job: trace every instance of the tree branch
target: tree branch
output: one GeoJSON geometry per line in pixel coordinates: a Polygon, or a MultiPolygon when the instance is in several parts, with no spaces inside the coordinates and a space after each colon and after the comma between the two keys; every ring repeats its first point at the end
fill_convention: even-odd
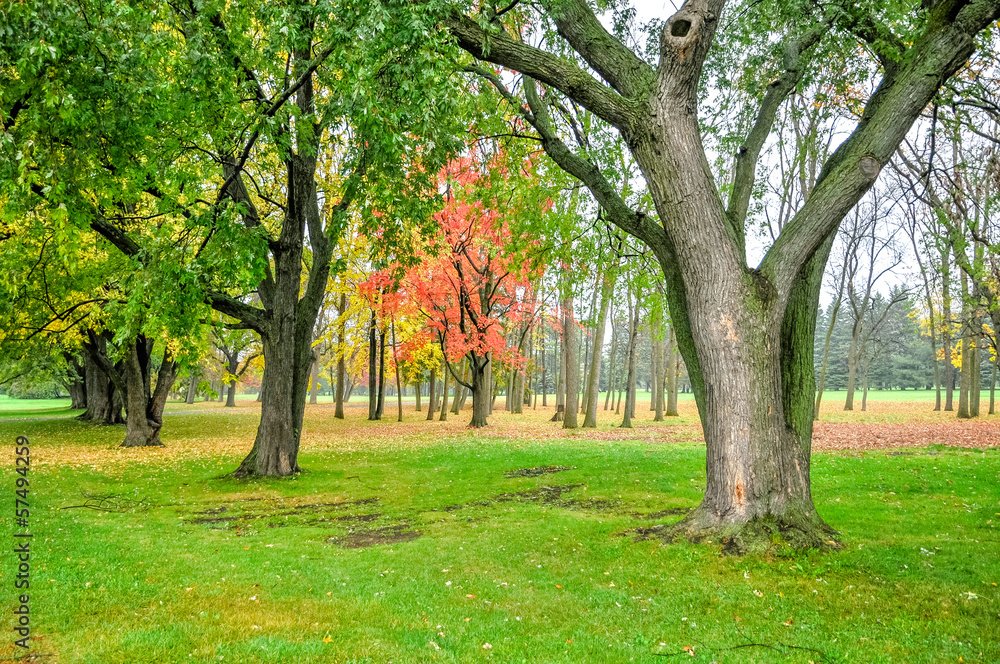
{"type": "Polygon", "coordinates": [[[475,20],[456,12],[444,20],[445,25],[457,39],[460,47],[478,59],[490,62],[518,71],[559,90],[629,136],[633,131],[634,115],[627,100],[611,89],[596,80],[587,72],[571,61],[515,40],[502,31],[487,33],[475,20]]]}

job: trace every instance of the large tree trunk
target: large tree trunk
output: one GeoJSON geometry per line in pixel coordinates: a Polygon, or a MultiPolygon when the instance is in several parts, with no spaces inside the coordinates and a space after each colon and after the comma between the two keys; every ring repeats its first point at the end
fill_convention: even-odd
{"type": "Polygon", "coordinates": [[[574,312],[574,304],[572,298],[567,298],[563,304],[565,351],[565,384],[566,388],[565,405],[563,428],[578,428],[580,374],[579,354],[580,350],[580,329],[575,319],[574,312]]]}
{"type": "Polygon", "coordinates": [[[489,402],[491,398],[487,373],[490,363],[488,357],[480,357],[470,354],[468,357],[471,376],[472,410],[472,417],[469,427],[480,428],[487,426],[487,417],[489,413],[489,402]]]}
{"type": "MultiPolygon", "coordinates": [[[[297,460],[301,437],[312,354],[312,338],[328,281],[334,240],[325,233],[319,208],[315,176],[317,163],[314,149],[308,145],[313,139],[303,135],[300,139],[300,152],[289,156],[286,165],[289,204],[279,237],[273,241],[274,273],[258,292],[270,315],[255,322],[262,342],[265,363],[261,417],[253,448],[234,473],[235,477],[258,476],[288,476],[301,470],[297,460]],[[302,283],[303,248],[306,229],[309,234],[311,249],[311,265],[304,289],[302,283]]],[[[304,114],[312,112],[312,84],[306,84],[297,92],[297,103],[304,114]]],[[[309,47],[295,53],[298,68],[303,68],[310,58],[309,47]]],[[[342,202],[334,207],[338,214],[347,214],[342,202]]]]}
{"type": "MultiPolygon", "coordinates": [[[[659,63],[651,66],[604,30],[589,4],[575,0],[546,13],[570,47],[579,53],[602,81],[594,80],[550,51],[528,46],[502,30],[487,30],[473,19],[457,12],[444,20],[463,48],[475,57],[520,71],[527,107],[521,115],[538,131],[542,147],[561,168],[584,181],[615,225],[646,243],[656,255],[665,276],[671,318],[701,417],[706,443],[707,486],[703,503],[666,533],[721,541],[728,550],[744,551],[770,548],[773,537],[781,537],[794,548],[834,546],[834,532],[816,515],[810,492],[809,465],[815,388],[813,347],[816,315],[824,268],[836,230],[847,212],[869,191],[914,122],[950,75],[970,58],[978,32],[996,20],[998,8],[990,4],[976,12],[939,5],[906,56],[886,69],[855,130],[828,158],[807,201],[784,227],[756,269],[746,263],[746,219],[761,155],[781,104],[801,81],[797,40],[786,46],[780,75],[770,85],[753,127],[737,152],[728,207],[714,181],[697,116],[699,83],[723,12],[723,3],[686,3],[664,23],[659,42],[659,63]],[[536,77],[549,89],[557,89],[619,129],[641,172],[657,212],[656,220],[629,207],[598,168],[560,140],[536,84],[536,77]]],[[[809,37],[814,45],[826,30],[815,23],[809,37]]]]}
{"type": "Polygon", "coordinates": [[[121,412],[123,406],[121,396],[110,376],[105,370],[103,365],[107,363],[106,354],[106,344],[110,335],[106,332],[99,335],[89,332],[88,341],[84,343],[84,369],[88,399],[85,412],[79,415],[79,420],[101,425],[111,425],[125,422],[121,412]]]}
{"type": "Polygon", "coordinates": [[[140,335],[138,339],[130,345],[124,360],[123,377],[126,387],[125,391],[126,413],[126,435],[121,447],[162,446],[159,435],[162,424],[162,414],[169,390],[175,380],[175,365],[168,352],[164,353],[155,390],[151,394],[151,379],[153,342],[140,335]]]}

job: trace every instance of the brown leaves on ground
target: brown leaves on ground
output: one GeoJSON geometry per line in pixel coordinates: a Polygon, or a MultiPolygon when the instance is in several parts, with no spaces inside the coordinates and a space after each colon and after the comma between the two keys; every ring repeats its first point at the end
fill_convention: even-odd
{"type": "Polygon", "coordinates": [[[976,448],[986,448],[1000,445],[1000,420],[957,420],[951,413],[946,421],[909,423],[879,423],[817,422],[814,429],[812,450],[816,451],[823,450],[869,450],[940,445],[976,448]]]}

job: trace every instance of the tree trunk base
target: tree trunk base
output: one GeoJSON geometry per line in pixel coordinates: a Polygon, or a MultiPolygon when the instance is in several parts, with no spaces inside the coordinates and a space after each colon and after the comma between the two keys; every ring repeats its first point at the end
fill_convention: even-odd
{"type": "Polygon", "coordinates": [[[120,445],[120,447],[130,448],[139,447],[162,447],[166,446],[161,441],[159,435],[159,428],[151,433],[131,433],[127,434],[125,439],[120,445]]]}
{"type": "Polygon", "coordinates": [[[258,468],[257,450],[256,446],[241,463],[239,467],[232,473],[232,477],[239,479],[247,479],[265,477],[286,477],[295,475],[304,472],[302,468],[298,466],[297,462],[289,466],[283,466],[275,456],[271,458],[272,463],[270,463],[263,469],[258,468]]]}
{"type": "Polygon", "coordinates": [[[783,549],[802,550],[812,549],[825,550],[839,550],[841,546],[838,533],[828,525],[814,512],[787,513],[783,516],[767,515],[743,521],[718,516],[699,506],[678,522],[671,525],[661,525],[639,531],[638,540],[657,538],[669,542],[681,540],[696,543],[720,544],[722,553],[731,555],[764,554],[783,549]]]}
{"type": "Polygon", "coordinates": [[[564,421],[565,406],[557,406],[557,410],[553,416],[550,420],[552,422],[560,422],[564,421]]]}

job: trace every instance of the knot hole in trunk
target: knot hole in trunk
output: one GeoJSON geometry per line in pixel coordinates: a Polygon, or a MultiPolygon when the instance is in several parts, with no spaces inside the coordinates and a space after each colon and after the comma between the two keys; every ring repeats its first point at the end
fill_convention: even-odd
{"type": "Polygon", "coordinates": [[[670,27],[670,34],[674,37],[686,37],[691,27],[691,22],[686,19],[677,19],[670,27]]]}

